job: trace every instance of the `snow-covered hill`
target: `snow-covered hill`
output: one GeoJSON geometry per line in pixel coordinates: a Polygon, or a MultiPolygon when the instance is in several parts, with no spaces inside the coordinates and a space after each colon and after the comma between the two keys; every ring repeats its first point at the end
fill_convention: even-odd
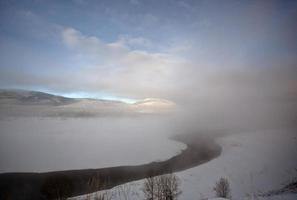
{"type": "Polygon", "coordinates": [[[73,103],[77,101],[77,100],[60,96],[58,96],[41,92],[34,91],[18,90],[7,90],[1,89],[0,92],[0,104],[7,104],[14,105],[12,104],[23,105],[55,105],[55,106],[73,103]]]}
{"type": "Polygon", "coordinates": [[[154,114],[167,113],[175,110],[175,103],[164,99],[151,98],[138,101],[136,103],[130,104],[119,101],[83,98],[68,98],[40,92],[19,90],[0,90],[0,118],[11,117],[23,117],[27,116],[32,117],[63,117],[61,118],[70,117],[92,117],[115,116],[129,115],[150,114],[154,114]]]}

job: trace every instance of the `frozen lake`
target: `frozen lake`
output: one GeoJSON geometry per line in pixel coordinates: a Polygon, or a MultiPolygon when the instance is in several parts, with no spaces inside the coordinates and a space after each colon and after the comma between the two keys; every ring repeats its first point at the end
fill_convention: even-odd
{"type": "Polygon", "coordinates": [[[40,172],[62,170],[92,168],[98,168],[122,165],[129,165],[142,164],[154,161],[165,160],[178,153],[183,149],[187,147],[184,144],[168,139],[170,132],[166,127],[162,125],[161,120],[144,117],[138,118],[109,118],[73,118],[69,119],[51,118],[26,118],[4,119],[0,120],[0,168],[1,172],[40,172]]]}

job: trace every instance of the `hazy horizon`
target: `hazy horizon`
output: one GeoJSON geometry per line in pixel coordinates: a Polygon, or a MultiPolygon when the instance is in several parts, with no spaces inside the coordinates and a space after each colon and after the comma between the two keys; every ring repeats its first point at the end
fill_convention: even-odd
{"type": "Polygon", "coordinates": [[[296,2],[292,1],[168,1],[101,1],[75,0],[66,2],[54,1],[24,1],[20,2],[10,1],[1,1],[0,60],[0,88],[15,88],[42,91],[66,96],[81,97],[92,97],[128,101],[132,102],[137,99],[154,98],[167,99],[179,105],[193,115],[200,117],[207,116],[216,118],[218,113],[227,119],[247,121],[255,119],[260,120],[276,117],[270,124],[280,120],[292,125],[296,124],[297,80],[296,55],[297,51],[296,30],[296,2]]]}

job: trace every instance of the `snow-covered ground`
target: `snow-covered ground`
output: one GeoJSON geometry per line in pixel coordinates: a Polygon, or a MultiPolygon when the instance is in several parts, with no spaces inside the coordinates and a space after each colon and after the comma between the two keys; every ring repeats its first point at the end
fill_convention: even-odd
{"type": "Polygon", "coordinates": [[[183,149],[187,147],[183,144],[172,140],[168,140],[169,131],[165,128],[160,128],[160,120],[147,117],[130,118],[126,117],[84,118],[69,118],[65,119],[55,118],[27,118],[13,118],[0,120],[0,172],[16,172],[20,171],[37,172],[75,169],[98,168],[122,165],[132,165],[148,163],[152,161],[165,160],[178,153],[183,149]]]}
{"type": "MultiPolygon", "coordinates": [[[[225,177],[229,179],[232,192],[233,199],[242,199],[247,195],[252,195],[259,192],[263,192],[281,187],[283,183],[289,180],[296,169],[297,165],[296,154],[297,156],[297,139],[292,132],[284,130],[266,130],[268,131],[251,132],[226,136],[219,139],[219,143],[222,145],[223,149],[222,155],[208,163],[176,174],[181,178],[182,184],[181,188],[183,192],[180,199],[185,200],[202,197],[210,197],[214,196],[213,187],[216,181],[221,177],[225,177]]],[[[297,198],[296,194],[293,199],[297,198]]]]}
{"type": "MultiPolygon", "coordinates": [[[[209,162],[199,166],[177,173],[175,174],[181,179],[181,187],[182,193],[179,200],[201,200],[215,197],[213,189],[215,183],[220,177],[224,177],[228,178],[231,187],[232,199],[255,199],[264,200],[273,199],[278,200],[283,199],[290,200],[297,199],[297,194],[287,194],[265,198],[255,197],[254,195],[260,192],[266,192],[272,189],[277,189],[281,187],[296,174],[297,160],[296,161],[297,149],[297,141],[296,134],[287,130],[268,130],[229,135],[218,139],[218,142],[223,146],[223,151],[221,156],[209,162]]],[[[143,194],[141,190],[144,181],[142,180],[116,187],[108,192],[113,194],[113,199],[122,200],[123,196],[119,195],[120,191],[125,190],[131,200],[143,199],[143,194]]],[[[95,193],[89,196],[91,197],[95,196],[95,193]]]]}

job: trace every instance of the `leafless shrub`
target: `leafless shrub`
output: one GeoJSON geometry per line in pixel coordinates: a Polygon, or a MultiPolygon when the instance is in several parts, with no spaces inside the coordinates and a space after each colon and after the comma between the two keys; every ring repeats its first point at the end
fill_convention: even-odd
{"type": "Polygon", "coordinates": [[[149,177],[149,179],[148,177],[144,183],[143,189],[142,189],[144,193],[145,199],[148,200],[155,200],[157,186],[156,185],[156,177],[149,177]]]}
{"type": "Polygon", "coordinates": [[[163,194],[162,199],[165,200],[173,200],[177,199],[177,198],[181,193],[181,191],[179,189],[179,180],[176,176],[172,174],[167,174],[169,175],[165,175],[158,177],[160,178],[162,193],[163,194]]]}
{"type": "Polygon", "coordinates": [[[143,192],[144,192],[145,200],[176,200],[181,193],[180,189],[179,188],[180,182],[178,178],[178,177],[173,174],[167,174],[169,175],[164,175],[160,176],[152,177],[147,178],[145,182],[144,181],[143,192]]]}
{"type": "Polygon", "coordinates": [[[227,178],[223,178],[223,176],[217,183],[216,181],[215,187],[213,189],[215,192],[217,197],[227,198],[231,198],[231,191],[229,182],[227,178]]]}

